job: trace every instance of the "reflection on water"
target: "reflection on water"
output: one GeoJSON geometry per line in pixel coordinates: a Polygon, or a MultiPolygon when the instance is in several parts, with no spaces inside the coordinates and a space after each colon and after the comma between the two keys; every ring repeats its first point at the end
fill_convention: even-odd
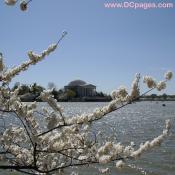
{"type": "MultiPolygon", "coordinates": [[[[175,173],[175,117],[175,102],[166,102],[166,107],[162,107],[162,102],[138,102],[140,103],[131,104],[124,108],[114,112],[110,114],[106,117],[96,123],[94,128],[98,130],[102,130],[108,136],[112,132],[116,132],[117,138],[121,143],[127,144],[133,141],[138,145],[142,142],[149,140],[161,134],[164,126],[164,121],[167,119],[171,119],[173,127],[171,131],[172,133],[170,137],[163,143],[161,147],[157,149],[150,153],[146,153],[140,160],[130,162],[130,167],[125,168],[119,171],[114,168],[112,164],[108,166],[111,167],[110,174],[125,175],[138,175],[142,174],[155,175],[174,175],[175,173]],[[115,129],[115,131],[110,130],[112,125],[115,129]],[[139,171],[134,168],[136,166],[139,171]]],[[[71,102],[73,103],[59,103],[64,107],[64,116],[70,117],[77,114],[86,113],[92,112],[95,108],[106,105],[106,103],[77,103],[71,102]]],[[[97,170],[93,167],[83,167],[78,169],[74,169],[84,175],[94,175],[99,174],[97,170]]],[[[39,103],[37,107],[40,107],[47,104],[43,103],[39,103]]],[[[102,167],[105,168],[105,166],[102,167]]]]}

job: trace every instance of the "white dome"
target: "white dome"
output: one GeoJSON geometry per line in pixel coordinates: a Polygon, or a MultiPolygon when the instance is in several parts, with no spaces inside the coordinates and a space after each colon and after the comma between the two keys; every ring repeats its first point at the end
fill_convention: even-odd
{"type": "Polygon", "coordinates": [[[69,86],[79,86],[86,85],[86,82],[82,80],[73,80],[75,81],[71,81],[68,85],[69,86]]]}

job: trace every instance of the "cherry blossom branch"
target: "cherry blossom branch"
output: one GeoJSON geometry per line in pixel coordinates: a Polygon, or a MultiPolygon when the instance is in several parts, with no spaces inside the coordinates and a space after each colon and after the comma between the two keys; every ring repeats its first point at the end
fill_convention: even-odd
{"type": "Polygon", "coordinates": [[[56,49],[58,45],[61,41],[67,34],[67,33],[68,32],[64,31],[61,36],[57,43],[55,44],[50,45],[47,50],[45,50],[40,54],[36,54],[32,51],[30,51],[28,52],[28,56],[30,60],[25,62],[20,65],[9,70],[4,72],[0,77],[0,81],[3,81],[5,83],[9,83],[11,80],[13,78],[21,72],[26,70],[28,69],[30,65],[34,65],[40,61],[41,61],[52,52],[56,49]]]}
{"type": "Polygon", "coordinates": [[[112,96],[113,100],[106,106],[97,109],[92,113],[75,116],[68,118],[63,115],[62,109],[48,91],[43,91],[40,96],[43,101],[46,101],[51,109],[51,113],[45,107],[42,112],[37,111],[37,107],[36,102],[29,104],[22,103],[18,95],[19,91],[19,88],[13,91],[9,89],[8,84],[16,75],[26,69],[31,65],[35,64],[44,59],[48,55],[55,50],[58,45],[67,33],[68,32],[64,32],[56,44],[49,46],[49,48],[40,54],[37,54],[32,51],[28,52],[29,61],[7,71],[4,68],[3,60],[1,54],[0,63],[0,67],[1,75],[0,79],[2,83],[0,94],[0,100],[1,107],[0,112],[13,114],[20,121],[19,125],[23,127],[18,127],[12,126],[5,128],[0,140],[2,149],[1,154],[5,161],[8,161],[9,165],[0,166],[0,169],[11,169],[28,174],[43,173],[49,174],[59,170],[63,170],[69,167],[74,167],[95,164],[107,164],[113,161],[116,161],[116,167],[122,167],[124,163],[129,159],[135,159],[140,157],[143,153],[151,150],[162,143],[163,140],[169,135],[170,125],[170,121],[167,120],[165,128],[162,134],[152,140],[141,144],[139,148],[135,150],[132,144],[125,146],[115,140],[110,140],[106,139],[101,143],[100,143],[98,134],[91,132],[92,126],[91,124],[101,119],[107,115],[139,100],[139,98],[150,92],[154,89],[161,90],[166,88],[166,81],[172,79],[172,72],[167,72],[165,76],[165,80],[158,83],[149,76],[144,76],[144,81],[150,89],[141,95],[139,86],[140,78],[140,74],[137,74],[132,84],[130,96],[125,87],[121,87],[117,90],[112,92],[112,96]],[[43,126],[39,127],[35,113],[43,116],[46,120],[47,130],[43,129],[43,126]]]}

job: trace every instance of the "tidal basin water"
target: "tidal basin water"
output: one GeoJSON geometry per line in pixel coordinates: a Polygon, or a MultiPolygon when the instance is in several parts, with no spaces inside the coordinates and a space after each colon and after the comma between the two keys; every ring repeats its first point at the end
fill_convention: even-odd
{"type": "MultiPolygon", "coordinates": [[[[138,103],[131,104],[117,111],[113,112],[103,119],[98,121],[93,127],[97,130],[101,130],[106,137],[112,134],[112,132],[116,132],[117,136],[117,140],[124,144],[129,144],[132,140],[137,146],[141,143],[154,138],[161,134],[164,127],[165,120],[170,119],[172,124],[171,135],[165,140],[161,146],[148,153],[145,153],[139,160],[135,161],[130,161],[128,165],[137,167],[137,169],[134,168],[127,167],[121,170],[117,170],[113,164],[107,166],[103,165],[102,168],[110,167],[110,174],[115,175],[138,175],[142,174],[153,175],[175,175],[175,102],[141,102],[136,102],[138,103]],[[111,128],[115,128],[115,131],[111,129],[111,128]],[[163,103],[167,106],[162,106],[163,103]]],[[[85,102],[83,103],[75,102],[69,103],[60,103],[61,106],[63,106],[65,115],[69,117],[77,114],[86,113],[92,112],[95,108],[104,106],[108,103],[85,102]]],[[[98,169],[99,167],[96,168],[92,167],[81,167],[83,168],[74,169],[74,171],[79,172],[80,175],[95,175],[99,174],[98,169]]],[[[44,105],[47,105],[44,103],[38,103],[39,108],[44,105]]],[[[71,168],[68,172],[72,171],[71,168]]]]}

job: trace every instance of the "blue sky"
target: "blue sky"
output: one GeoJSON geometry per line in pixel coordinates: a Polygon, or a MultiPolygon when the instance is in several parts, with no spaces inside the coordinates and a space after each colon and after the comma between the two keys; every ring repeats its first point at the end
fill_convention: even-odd
{"type": "MultiPolygon", "coordinates": [[[[166,70],[171,70],[175,73],[175,7],[172,9],[152,9],[146,10],[140,9],[136,10],[132,9],[108,9],[104,8],[103,3],[113,1],[100,0],[33,0],[30,4],[27,12],[21,12],[18,5],[11,7],[5,5],[3,1],[0,2],[0,50],[4,55],[6,64],[10,67],[19,64],[27,59],[27,51],[32,50],[40,53],[43,50],[50,44],[57,41],[64,29],[69,33],[61,43],[58,49],[45,60],[41,62],[37,65],[32,67],[27,71],[22,73],[14,79],[12,83],[16,81],[29,84],[35,82],[46,87],[49,82],[54,82],[59,89],[70,81],[76,79],[81,79],[93,84],[97,85],[97,90],[101,90],[105,92],[109,92],[121,85],[129,87],[135,73],[139,72],[143,75],[151,75],[160,80],[161,80],[166,70]]],[[[166,93],[175,94],[175,79],[169,83],[166,93]]]]}

